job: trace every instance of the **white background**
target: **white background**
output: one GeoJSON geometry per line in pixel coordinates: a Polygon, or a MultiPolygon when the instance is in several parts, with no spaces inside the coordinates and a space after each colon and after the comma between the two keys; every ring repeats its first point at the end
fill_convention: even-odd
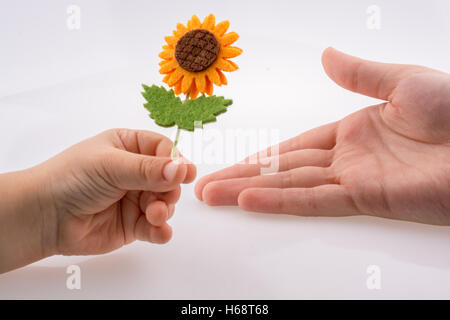
{"type": "MultiPolygon", "coordinates": [[[[328,46],[369,59],[390,62],[420,64],[450,72],[450,3],[446,1],[298,1],[291,0],[217,1],[173,0],[169,1],[57,1],[0,0],[0,172],[24,169],[43,161],[78,141],[112,127],[125,127],[154,130],[172,136],[175,130],[157,127],[148,117],[140,93],[140,83],[160,84],[162,78],[158,73],[159,52],[165,36],[170,34],[177,22],[186,22],[194,12],[201,18],[213,12],[219,20],[230,19],[231,29],[242,35],[237,44],[245,53],[235,60],[241,69],[228,76],[229,86],[216,89],[216,93],[234,99],[234,103],[218,122],[206,126],[203,134],[238,129],[277,130],[279,141],[319,125],[334,121],[377,101],[341,89],[327,78],[320,64],[321,52],[328,46]],[[66,9],[71,3],[81,7],[81,30],[68,30],[66,9]],[[377,5],[381,10],[381,30],[371,30],[366,27],[367,7],[377,5]]],[[[135,243],[107,255],[86,257],[54,257],[0,276],[0,298],[192,298],[196,299],[237,298],[271,299],[330,298],[450,298],[450,229],[367,217],[340,218],[306,218],[248,213],[236,208],[209,208],[193,196],[193,185],[185,186],[173,220],[174,239],[165,246],[135,243]],[[82,290],[66,289],[66,267],[77,263],[82,269],[82,290]],[[381,290],[368,290],[366,285],[368,265],[378,265],[381,269],[381,290]]],[[[236,155],[236,159],[198,164],[199,177],[230,164],[242,155],[236,155]]],[[[191,133],[183,132],[180,150],[186,154],[191,154],[186,139],[192,139],[191,133]]],[[[211,140],[209,145],[222,147],[221,141],[211,140]]],[[[247,152],[256,151],[260,146],[252,145],[247,152]]]]}

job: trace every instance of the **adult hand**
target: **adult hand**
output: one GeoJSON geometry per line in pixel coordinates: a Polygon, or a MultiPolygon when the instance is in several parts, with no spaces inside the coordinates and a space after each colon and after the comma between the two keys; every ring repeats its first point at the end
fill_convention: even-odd
{"type": "Polygon", "coordinates": [[[197,197],[210,205],[238,205],[245,210],[261,212],[282,213],[306,216],[333,216],[368,215],[440,225],[450,225],[450,75],[442,72],[419,66],[389,64],[366,61],[329,48],[322,55],[323,65],[328,76],[339,85],[349,90],[387,101],[378,105],[365,108],[339,121],[309,131],[279,144],[279,155],[271,155],[279,158],[279,172],[271,175],[260,175],[261,164],[241,163],[203,177],[197,184],[195,189],[197,197]]]}

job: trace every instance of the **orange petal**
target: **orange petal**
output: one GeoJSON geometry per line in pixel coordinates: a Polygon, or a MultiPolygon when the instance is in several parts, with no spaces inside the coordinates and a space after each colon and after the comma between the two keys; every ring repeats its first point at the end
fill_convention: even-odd
{"type": "Polygon", "coordinates": [[[188,21],[188,29],[191,30],[197,29],[201,27],[201,23],[197,15],[193,15],[190,21],[188,21]]]}
{"type": "Polygon", "coordinates": [[[189,31],[188,30],[183,24],[179,23],[177,25],[177,30],[175,32],[178,37],[180,37],[185,34],[185,33],[189,31]]]}
{"type": "Polygon", "coordinates": [[[223,36],[220,40],[222,46],[228,46],[232,44],[236,41],[238,40],[239,36],[238,34],[234,32],[231,32],[223,36]]]}
{"type": "Polygon", "coordinates": [[[162,81],[168,84],[168,81],[171,76],[170,72],[169,74],[166,74],[163,79],[162,81]]]}
{"type": "Polygon", "coordinates": [[[214,68],[210,68],[207,73],[208,78],[215,84],[219,86],[221,86],[222,83],[221,82],[220,77],[218,73],[214,68]]]}
{"type": "Polygon", "coordinates": [[[227,85],[227,79],[225,75],[221,72],[222,71],[218,69],[216,70],[220,77],[220,78],[222,85],[227,85]]]}
{"type": "Polygon", "coordinates": [[[159,62],[159,66],[162,66],[170,62],[170,60],[163,60],[159,62]]]}
{"type": "Polygon", "coordinates": [[[162,74],[166,74],[171,72],[177,67],[177,63],[176,60],[171,60],[167,63],[162,65],[162,66],[159,71],[162,74]]]}
{"type": "Polygon", "coordinates": [[[232,61],[228,60],[227,61],[234,67],[232,68],[236,68],[233,70],[238,70],[239,68],[237,64],[232,61]]]}
{"type": "Polygon", "coordinates": [[[212,14],[211,14],[206,17],[205,18],[203,22],[201,27],[208,30],[213,31],[215,26],[215,16],[212,14]]]}
{"type": "Polygon", "coordinates": [[[192,85],[189,92],[189,97],[194,100],[195,99],[196,99],[199,93],[199,92],[196,86],[195,81],[194,82],[193,80],[192,85]]]}
{"type": "Polygon", "coordinates": [[[171,75],[170,80],[166,83],[170,86],[173,86],[175,84],[183,77],[183,72],[179,69],[181,68],[177,68],[171,75]]]}
{"type": "Polygon", "coordinates": [[[181,88],[182,84],[182,80],[178,81],[174,86],[174,92],[176,95],[180,95],[182,92],[181,88]]]}
{"type": "Polygon", "coordinates": [[[222,21],[214,28],[214,32],[217,36],[221,37],[225,34],[229,27],[230,23],[229,21],[222,21]]]}
{"type": "Polygon", "coordinates": [[[160,58],[165,59],[172,59],[174,56],[174,50],[172,49],[168,49],[170,50],[165,50],[160,53],[159,56],[160,58]]]}
{"type": "Polygon", "coordinates": [[[189,90],[191,88],[193,81],[193,76],[189,75],[187,75],[183,77],[181,87],[182,92],[186,94],[189,90]]]}
{"type": "Polygon", "coordinates": [[[206,89],[206,80],[204,75],[200,75],[195,78],[195,82],[198,89],[201,93],[205,93],[206,89]]]}
{"type": "Polygon", "coordinates": [[[222,49],[221,54],[223,58],[233,58],[240,55],[243,51],[242,49],[235,47],[225,47],[223,48],[222,49]]]}
{"type": "Polygon", "coordinates": [[[210,95],[209,96],[213,95],[213,83],[210,81],[208,77],[206,77],[206,94],[210,95]]]}
{"type": "Polygon", "coordinates": [[[221,69],[222,70],[227,72],[231,72],[237,70],[237,65],[227,60],[223,59],[219,59],[217,62],[217,68],[221,69]]]}
{"type": "Polygon", "coordinates": [[[164,38],[168,45],[173,49],[176,44],[178,40],[179,39],[173,36],[167,36],[164,38]]]}

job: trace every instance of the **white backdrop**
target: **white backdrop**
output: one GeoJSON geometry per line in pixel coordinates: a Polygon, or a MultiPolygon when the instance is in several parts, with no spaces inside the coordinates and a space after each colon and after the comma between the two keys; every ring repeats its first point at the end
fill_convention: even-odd
{"type": "MultiPolygon", "coordinates": [[[[205,126],[204,135],[210,135],[207,145],[221,148],[223,142],[214,140],[213,133],[237,130],[276,130],[279,141],[319,125],[336,120],[378,101],[342,90],[327,78],[320,64],[321,52],[328,46],[365,58],[389,62],[420,64],[450,72],[450,3],[446,1],[296,1],[292,0],[216,1],[184,0],[160,1],[146,0],[120,1],[0,0],[0,172],[23,169],[43,161],[78,141],[112,127],[125,127],[154,130],[172,136],[175,130],[157,127],[148,117],[140,93],[140,83],[160,84],[162,78],[158,73],[158,55],[164,36],[170,34],[177,22],[185,22],[196,12],[201,18],[213,12],[219,20],[230,19],[232,29],[242,36],[236,45],[244,49],[244,55],[235,59],[241,70],[229,75],[229,86],[217,89],[216,93],[234,99],[234,103],[218,122],[205,126]],[[77,5],[81,10],[80,30],[68,30],[68,5],[77,5]],[[366,23],[370,4],[380,9],[380,29],[369,29],[366,23]]],[[[211,208],[196,200],[192,185],[183,187],[183,194],[171,223],[174,229],[173,241],[163,246],[135,243],[107,255],[86,257],[53,257],[0,276],[0,298],[274,298],[450,298],[450,228],[363,217],[341,218],[306,218],[248,213],[236,208],[211,208]],[[78,264],[82,271],[82,290],[66,289],[66,266],[78,264]],[[367,267],[375,264],[381,269],[381,290],[369,290],[366,285],[367,267]]],[[[244,154],[211,163],[198,163],[199,176],[230,164],[244,154]]],[[[204,137],[183,132],[180,150],[191,156],[190,141],[204,137]]],[[[260,146],[251,144],[244,153],[257,151],[260,146]]]]}

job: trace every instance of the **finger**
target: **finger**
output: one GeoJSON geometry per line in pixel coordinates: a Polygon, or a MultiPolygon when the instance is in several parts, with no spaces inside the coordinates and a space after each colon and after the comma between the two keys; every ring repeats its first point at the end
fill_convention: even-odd
{"type": "Polygon", "coordinates": [[[147,191],[145,191],[141,193],[139,200],[139,204],[141,211],[145,213],[147,208],[149,204],[157,200],[159,200],[157,197],[155,192],[147,191]]]}
{"type": "Polygon", "coordinates": [[[240,178],[211,182],[205,186],[202,196],[205,203],[212,206],[225,205],[238,205],[238,198],[240,193],[249,188],[307,188],[325,184],[335,183],[335,179],[328,169],[316,167],[302,167],[299,168],[271,175],[258,176],[247,178],[240,178]]]}
{"type": "Polygon", "coordinates": [[[294,137],[284,141],[277,145],[269,147],[266,149],[250,156],[241,161],[244,163],[257,159],[275,155],[280,155],[292,151],[304,149],[316,149],[331,150],[336,144],[336,132],[339,122],[335,122],[314,128],[294,137]]]}
{"type": "Polygon", "coordinates": [[[175,205],[173,204],[169,204],[168,207],[168,217],[167,221],[168,220],[173,216],[175,209],[175,205]]]}
{"type": "Polygon", "coordinates": [[[196,166],[186,158],[182,156],[180,156],[172,159],[175,161],[178,161],[183,163],[186,167],[186,169],[187,169],[185,178],[182,182],[183,184],[187,184],[190,183],[195,180],[197,172],[196,166]]]}
{"type": "Polygon", "coordinates": [[[122,214],[122,218],[121,220],[124,233],[124,239],[125,245],[135,241],[135,226],[136,222],[139,217],[144,211],[139,209],[139,197],[141,192],[137,191],[130,191],[120,200],[120,206],[121,212],[127,214],[122,214]]]}
{"type": "Polygon", "coordinates": [[[254,188],[243,191],[239,196],[238,203],[243,210],[267,213],[283,213],[302,216],[328,216],[332,217],[358,215],[361,214],[356,208],[352,199],[348,192],[343,186],[337,185],[324,185],[311,188],[293,188],[289,189],[271,188],[254,188]]]}
{"type": "MultiPolygon", "coordinates": [[[[181,183],[186,183],[184,184],[190,183],[195,180],[197,169],[196,171],[196,166],[186,158],[180,153],[179,154],[179,155],[176,159],[183,162],[186,166],[187,168],[187,172],[184,181],[181,183]]],[[[172,141],[168,140],[169,141],[162,141],[159,145],[156,152],[156,156],[165,157],[169,157],[171,152],[172,146],[173,145],[172,141]]]]}
{"type": "Polygon", "coordinates": [[[181,189],[178,185],[175,189],[167,192],[159,193],[155,193],[150,191],[146,191],[142,192],[139,199],[139,203],[141,211],[144,212],[149,204],[155,200],[159,200],[163,201],[167,204],[171,204],[175,203],[179,200],[181,193],[181,189]]]}
{"type": "MultiPolygon", "coordinates": [[[[171,150],[173,145],[172,141],[166,137],[149,131],[136,131],[130,135],[135,137],[135,144],[137,148],[138,153],[149,155],[154,155],[158,157],[170,157],[171,150]],[[153,137],[153,142],[151,141],[152,137],[153,137]]],[[[190,183],[195,179],[196,175],[196,169],[195,165],[186,158],[179,152],[179,160],[183,162],[186,166],[187,170],[185,178],[182,183],[190,183]]],[[[130,139],[131,143],[133,141],[132,136],[130,139]]]]}
{"type": "Polygon", "coordinates": [[[167,222],[169,212],[168,211],[168,207],[166,203],[162,201],[158,200],[155,201],[151,202],[147,207],[145,212],[147,221],[151,224],[151,225],[160,227],[161,226],[167,222]]]}
{"type": "Polygon", "coordinates": [[[168,204],[172,204],[177,203],[181,195],[181,187],[179,186],[178,185],[175,189],[167,192],[161,193],[157,193],[156,195],[158,199],[163,201],[167,203],[168,204]]]}
{"type": "Polygon", "coordinates": [[[137,154],[120,150],[116,150],[103,158],[103,167],[105,178],[116,187],[126,190],[139,190],[159,192],[164,192],[172,190],[185,180],[187,169],[186,165],[181,161],[173,160],[169,158],[164,158],[137,154]]]}
{"type": "Polygon", "coordinates": [[[272,173],[285,171],[301,167],[307,166],[326,167],[330,166],[333,156],[333,152],[329,150],[311,149],[304,149],[284,153],[284,154],[258,159],[257,163],[253,164],[245,164],[239,163],[231,167],[224,169],[223,172],[228,171],[228,178],[243,177],[249,177],[264,174],[263,170],[271,168],[275,171],[269,172],[272,173]]]}
{"type": "Polygon", "coordinates": [[[167,243],[171,239],[172,235],[172,228],[166,223],[159,227],[151,225],[146,219],[145,215],[141,215],[138,219],[136,223],[135,230],[135,235],[137,240],[145,241],[158,244],[162,244],[167,243]]]}
{"type": "Polygon", "coordinates": [[[111,130],[111,133],[118,137],[119,141],[118,147],[127,151],[140,154],[154,156],[169,157],[171,146],[172,148],[172,141],[168,138],[160,134],[153,132],[144,130],[140,130],[126,129],[123,128],[119,129],[115,129],[111,130]]]}
{"type": "MultiPolygon", "coordinates": [[[[119,138],[120,147],[130,152],[146,155],[161,157],[169,157],[173,144],[173,142],[168,138],[160,134],[144,130],[120,129],[114,129],[110,132],[119,138]]],[[[196,178],[196,166],[189,161],[180,154],[180,157],[184,160],[187,167],[187,171],[185,179],[182,183],[190,183],[196,178]]]]}
{"type": "Polygon", "coordinates": [[[182,157],[183,160],[187,168],[187,170],[185,178],[183,182],[185,184],[187,184],[193,182],[195,179],[197,174],[197,170],[195,165],[184,157],[182,157]]]}
{"type": "MultiPolygon", "coordinates": [[[[296,137],[287,140],[274,147],[271,147],[262,152],[247,158],[244,161],[233,166],[216,172],[203,177],[196,183],[195,189],[195,193],[198,199],[203,200],[202,195],[204,187],[210,182],[219,180],[256,175],[254,173],[258,171],[258,166],[246,167],[245,164],[259,163],[257,162],[267,163],[267,157],[271,157],[284,154],[293,151],[307,149],[317,149],[328,150],[333,148],[336,142],[336,130],[339,123],[335,122],[308,131],[296,137]]],[[[313,162],[322,155],[317,152],[311,160],[311,165],[317,165],[313,162]]],[[[323,161],[326,162],[330,159],[331,152],[326,155],[326,151],[321,154],[324,155],[323,161]]],[[[299,162],[304,161],[307,163],[306,153],[299,162]]],[[[287,160],[290,160],[293,156],[291,155],[287,160]]],[[[312,153],[315,151],[308,151],[312,153]]]]}
{"type": "Polygon", "coordinates": [[[204,177],[198,181],[195,187],[195,193],[198,199],[202,200],[202,193],[204,188],[209,182],[228,179],[248,177],[256,176],[262,174],[262,170],[269,168],[277,168],[279,172],[305,166],[311,166],[326,167],[330,165],[333,154],[331,150],[307,149],[284,153],[279,156],[273,156],[258,160],[258,163],[254,164],[245,164],[239,163],[204,177]]]}
{"type": "Polygon", "coordinates": [[[390,97],[400,81],[408,75],[425,70],[424,67],[408,65],[382,63],[365,60],[345,54],[332,48],[328,48],[323,52],[322,59],[322,63],[326,73],[336,83],[346,89],[372,97],[385,100],[390,100],[390,97]]]}
{"type": "Polygon", "coordinates": [[[173,142],[169,139],[163,139],[158,145],[156,149],[155,154],[156,156],[165,157],[170,157],[171,151],[173,144],[173,142]]]}

